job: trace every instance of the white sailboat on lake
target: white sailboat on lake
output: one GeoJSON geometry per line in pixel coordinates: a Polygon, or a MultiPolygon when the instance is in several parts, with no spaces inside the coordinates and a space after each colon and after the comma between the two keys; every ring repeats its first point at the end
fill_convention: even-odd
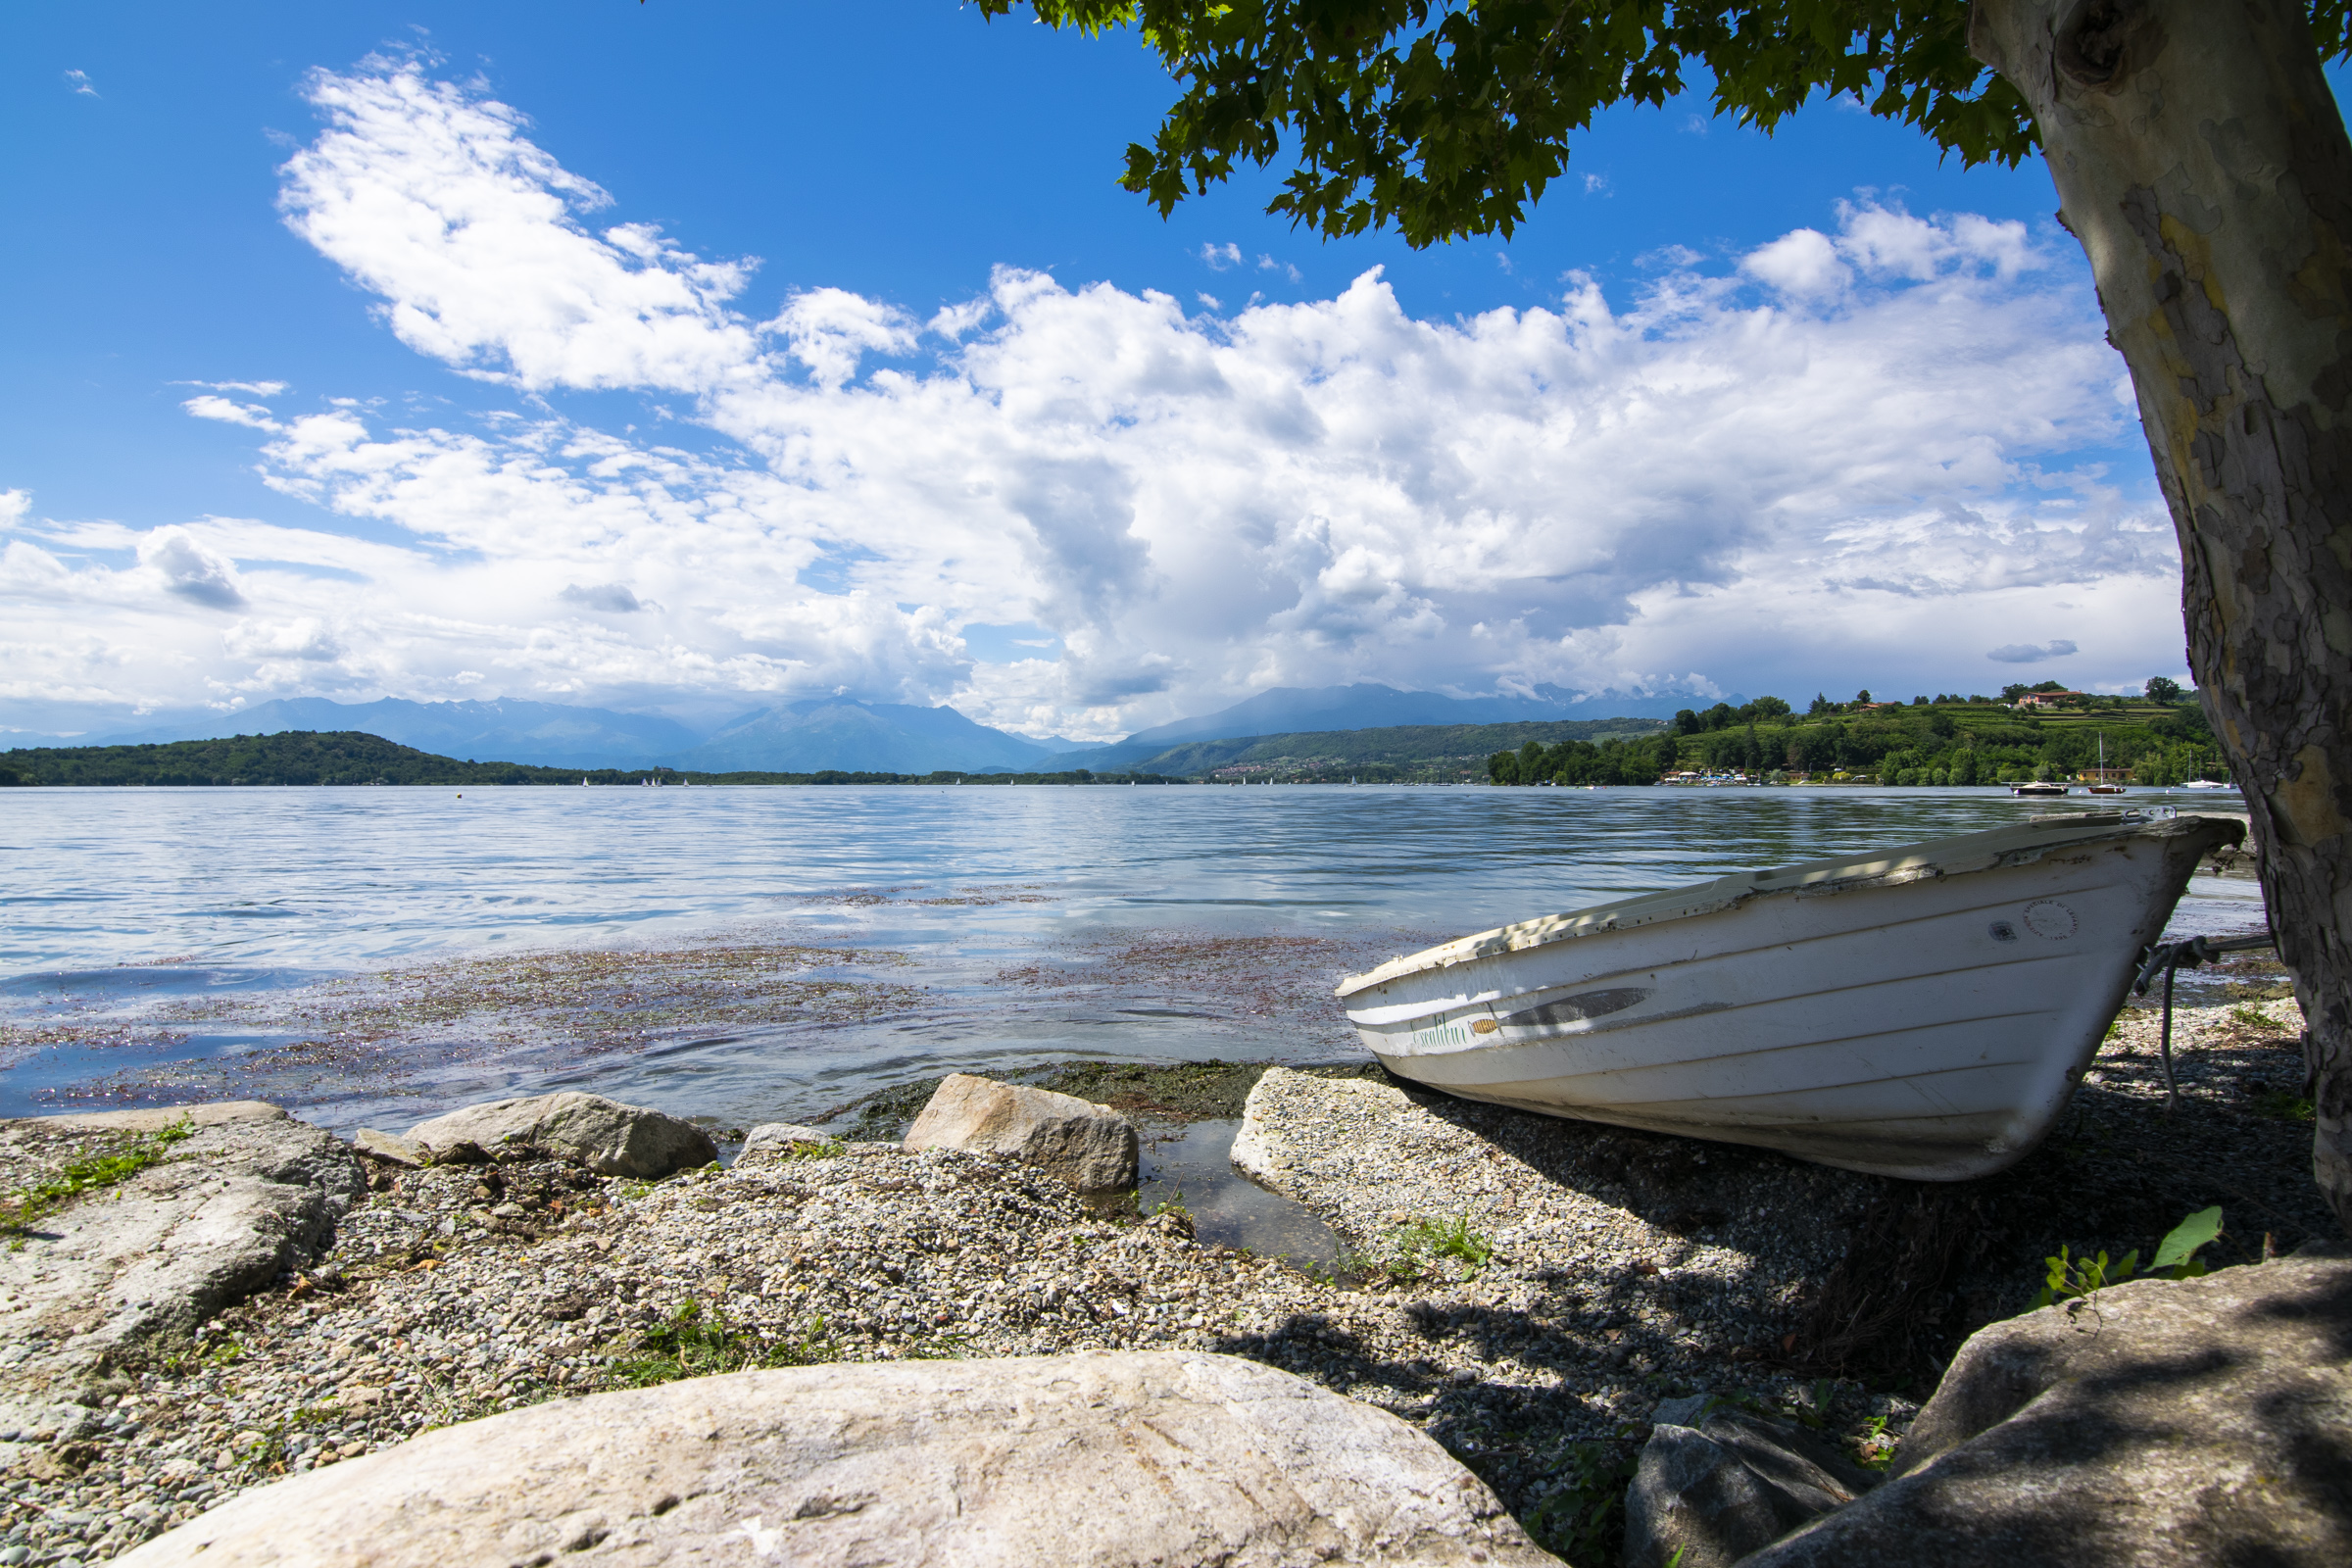
{"type": "Polygon", "coordinates": [[[1503,927],[1401,957],[1342,983],[1338,993],[1365,1044],[1396,1074],[1456,1095],[1559,1115],[1774,1149],[1820,1163],[1914,1180],[1962,1180],[2012,1165],[2047,1134],[2201,857],[2244,837],[2238,818],[2110,812],[2066,815],[1863,856],[1747,873],[1503,927]]]}

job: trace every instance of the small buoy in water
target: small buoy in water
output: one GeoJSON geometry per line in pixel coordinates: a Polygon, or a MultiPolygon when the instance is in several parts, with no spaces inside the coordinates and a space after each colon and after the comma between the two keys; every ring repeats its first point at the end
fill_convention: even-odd
{"type": "Polygon", "coordinates": [[[458,792],[458,799],[462,801],[466,798],[466,793],[463,789],[458,792]]]}

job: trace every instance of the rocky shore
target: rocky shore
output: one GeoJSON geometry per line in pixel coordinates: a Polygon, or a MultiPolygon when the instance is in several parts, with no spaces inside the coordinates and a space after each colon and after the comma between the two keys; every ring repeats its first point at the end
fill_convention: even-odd
{"type": "MultiPolygon", "coordinates": [[[[97,1563],[254,1486],[346,1462],[430,1429],[574,1395],[759,1367],[1159,1349],[1226,1352],[1293,1373],[1426,1431],[1487,1483],[1539,1543],[1577,1561],[1614,1556],[1613,1508],[1661,1401],[1713,1393],[1802,1422],[1862,1463],[1882,1462],[1964,1333],[2023,1307],[2054,1244],[2140,1249],[2216,1190],[2230,1219],[2216,1264],[2291,1249],[2327,1227],[2305,1173],[2310,1123],[2296,1120],[2292,1004],[2227,1002],[2182,1011],[2176,1036],[2185,1109],[2168,1121],[2144,1018],[2122,1023],[2052,1144],[2005,1177],[1960,1189],[1912,1189],[1762,1154],[1472,1106],[1367,1077],[1231,1073],[1219,1083],[1250,1092],[1235,1158],[1330,1224],[1348,1253],[1330,1273],[1196,1241],[1187,1214],[1093,1202],[1016,1158],[937,1149],[908,1153],[888,1138],[771,1140],[736,1162],[652,1181],[596,1172],[524,1144],[472,1162],[412,1166],[397,1147],[372,1155],[288,1122],[311,1163],[252,1158],[218,1180],[282,1187],[269,1276],[190,1312],[71,1299],[52,1264],[97,1211],[198,1199],[190,1139],[119,1183],[69,1197],[0,1259],[0,1565],[97,1563]],[[1976,1247],[1990,1203],[2010,1222],[1976,1247]]],[[[6,1124],[0,1188],[14,1195],[155,1134],[6,1124]]],[[[1180,1107],[1188,1115],[1235,1108],[1211,1096],[1180,1107]]],[[[896,1132],[851,1109],[844,1126],[896,1132]]]]}

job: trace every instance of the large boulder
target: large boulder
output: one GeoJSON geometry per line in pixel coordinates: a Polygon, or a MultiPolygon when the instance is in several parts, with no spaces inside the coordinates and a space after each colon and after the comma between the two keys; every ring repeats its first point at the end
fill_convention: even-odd
{"type": "Polygon", "coordinates": [[[946,1149],[1013,1155],[1054,1174],[1083,1193],[1103,1193],[1136,1185],[1140,1146],[1134,1126],[1117,1110],[1073,1097],[1027,1086],[1008,1085],[973,1075],[954,1074],[944,1079],[906,1136],[905,1150],[946,1149]]]}
{"type": "Polygon", "coordinates": [[[110,1182],[104,1180],[34,1219],[0,1251],[0,1344],[17,1351],[0,1361],[0,1435],[34,1440],[69,1433],[88,1414],[76,1402],[93,1397],[120,1365],[314,1259],[331,1244],[336,1222],[366,1191],[365,1174],[350,1146],[266,1102],[237,1102],[0,1121],[0,1190],[28,1187],[70,1164],[136,1152],[161,1156],[110,1182]],[[187,1137],[160,1145],[152,1135],[183,1122],[191,1129],[187,1137]]]}
{"type": "Polygon", "coordinates": [[[2352,1260],[2299,1257],[2230,1268],[2192,1281],[2136,1281],[1988,1327],[1968,1340],[1898,1451],[1897,1479],[1745,1561],[1744,1568],[1908,1560],[1949,1568],[2016,1568],[2019,1563],[2171,1565],[2252,1563],[2337,1568],[2352,1560],[2352,1260]]]}
{"type": "Polygon", "coordinates": [[[1732,1407],[1694,1400],[1693,1427],[1663,1421],[1653,1427],[1628,1493],[1624,1564],[1632,1568],[1724,1568],[1869,1490],[1879,1479],[1801,1427],[1766,1420],[1732,1407]]]}
{"type": "Polygon", "coordinates": [[[270,1562],[376,1568],[562,1561],[594,1547],[594,1562],[635,1565],[765,1561],[803,1565],[939,1565],[943,1568],[1329,1564],[1550,1564],[1479,1481],[1424,1435],[1393,1416],[1254,1362],[1206,1353],[1131,1352],[991,1360],[831,1365],[716,1376],[545,1404],[430,1433],[384,1451],[250,1492],[116,1560],[126,1568],[270,1562]]]}
{"type": "Polygon", "coordinates": [[[503,1151],[526,1149],[581,1163],[601,1175],[652,1179],[715,1162],[718,1149],[707,1132],[678,1117],[577,1091],[474,1104],[416,1125],[406,1137],[440,1160],[466,1154],[467,1145],[494,1158],[503,1151]]]}

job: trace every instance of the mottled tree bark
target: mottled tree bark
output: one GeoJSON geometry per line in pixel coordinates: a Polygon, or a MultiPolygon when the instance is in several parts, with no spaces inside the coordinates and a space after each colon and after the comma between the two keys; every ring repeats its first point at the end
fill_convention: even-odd
{"type": "Polygon", "coordinates": [[[2352,1231],[2352,143],[2326,80],[2298,0],[1976,0],[1971,47],[2032,103],[2068,226],[2085,246],[2113,342],[2130,365],[2147,436],[2180,539],[2189,665],[2248,805],[2273,920],[2310,1027],[2305,1051],[2316,1085],[2315,1176],[2348,1233],[2352,1231]]]}

